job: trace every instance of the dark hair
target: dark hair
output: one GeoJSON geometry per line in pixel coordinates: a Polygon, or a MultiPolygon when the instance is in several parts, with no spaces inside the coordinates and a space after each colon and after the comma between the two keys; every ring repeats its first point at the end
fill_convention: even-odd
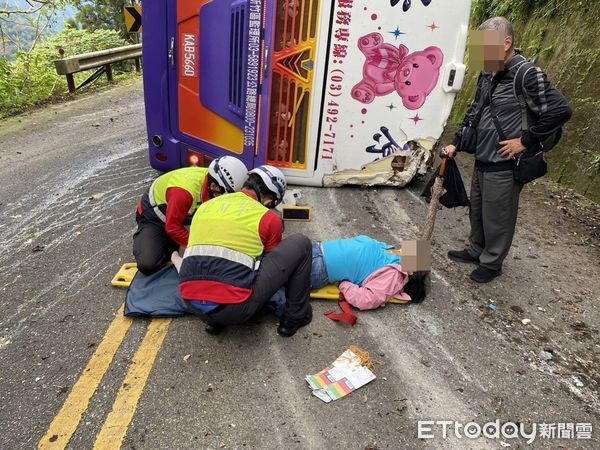
{"type": "Polygon", "coordinates": [[[409,281],[404,287],[404,292],[408,294],[411,297],[412,301],[411,303],[421,303],[425,299],[427,292],[426,286],[429,275],[429,271],[419,271],[421,272],[416,272],[409,276],[409,281]]]}
{"type": "Polygon", "coordinates": [[[252,190],[256,192],[258,196],[258,200],[262,202],[262,200],[265,196],[275,201],[276,196],[266,185],[260,176],[256,173],[252,173],[244,184],[242,188],[247,188],[252,190]]]}
{"type": "Polygon", "coordinates": [[[222,193],[226,193],[226,189],[222,187],[216,179],[209,174],[207,174],[207,179],[209,186],[212,182],[213,183],[218,186],[221,192],[222,193]]]}

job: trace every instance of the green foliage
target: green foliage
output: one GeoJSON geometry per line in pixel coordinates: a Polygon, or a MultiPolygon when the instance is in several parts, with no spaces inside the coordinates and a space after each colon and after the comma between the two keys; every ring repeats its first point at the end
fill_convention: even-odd
{"type": "Polygon", "coordinates": [[[17,51],[29,51],[38,41],[55,33],[58,25],[64,21],[64,16],[69,8],[72,0],[5,0],[0,2],[0,55],[13,60],[17,51]]]}
{"type": "Polygon", "coordinates": [[[81,27],[79,23],[75,18],[69,18],[65,21],[64,26],[67,27],[75,29],[81,29],[81,27]]]}
{"type": "Polygon", "coordinates": [[[66,26],[61,32],[45,41],[40,47],[40,51],[44,53],[48,58],[53,59],[59,57],[58,50],[61,48],[65,50],[64,57],[95,51],[122,46],[128,44],[116,31],[112,30],[99,29],[94,31],[82,30],[66,26]]]}
{"type": "MultiPolygon", "coordinates": [[[[532,59],[540,65],[569,101],[575,113],[565,128],[565,134],[559,145],[548,155],[550,166],[550,176],[562,184],[572,187],[592,199],[600,201],[600,153],[597,142],[600,126],[600,68],[600,1],[547,0],[472,0],[471,26],[475,28],[490,17],[503,16],[514,22],[516,30],[516,45],[523,50],[525,56],[532,59]]],[[[452,114],[452,122],[459,125],[474,94],[476,74],[469,72],[462,91],[457,97],[452,114]]]]}
{"type": "Polygon", "coordinates": [[[588,169],[588,172],[600,174],[600,154],[597,154],[593,156],[592,160],[588,169]]]}
{"type": "Polygon", "coordinates": [[[546,18],[552,15],[557,8],[562,7],[569,7],[573,3],[572,0],[474,0],[472,12],[472,24],[476,26],[491,17],[498,16],[503,16],[514,21],[521,18],[535,16],[535,18],[546,18]]]}
{"type": "MultiPolygon", "coordinates": [[[[62,48],[65,52],[65,57],[93,51],[117,47],[128,44],[114,30],[98,30],[91,32],[84,30],[79,30],[67,26],[61,32],[38,45],[30,52],[17,52],[14,62],[4,58],[0,59],[0,117],[17,112],[29,106],[45,101],[54,95],[63,93],[67,90],[65,77],[57,75],[52,61],[60,57],[58,50],[62,48]]],[[[75,75],[76,82],[80,82],[88,76],[90,72],[84,72],[75,75]]]]}
{"type": "Polygon", "coordinates": [[[24,16],[19,18],[19,20],[2,20],[0,15],[0,25],[2,28],[2,33],[0,36],[0,49],[2,54],[12,59],[17,51],[25,49],[29,49],[36,39],[36,29],[34,25],[34,18],[24,16]]]}
{"type": "Polygon", "coordinates": [[[131,1],[123,0],[74,0],[74,4],[77,8],[78,12],[76,17],[82,27],[89,30],[106,29],[118,30],[123,37],[127,36],[124,23],[123,10],[125,5],[131,4],[131,1]]]}

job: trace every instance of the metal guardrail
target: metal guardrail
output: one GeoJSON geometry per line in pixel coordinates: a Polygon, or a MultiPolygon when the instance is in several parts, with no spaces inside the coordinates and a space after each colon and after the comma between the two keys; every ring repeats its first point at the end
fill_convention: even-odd
{"type": "Polygon", "coordinates": [[[134,44],[110,49],[87,53],[53,61],[58,75],[66,75],[69,92],[73,92],[97,79],[102,73],[106,73],[109,81],[113,81],[113,77],[111,65],[115,63],[129,59],[135,59],[136,72],[141,70],[140,59],[142,55],[142,44],[134,44]],[[73,74],[79,72],[92,69],[99,68],[96,72],[89,77],[77,88],[75,85],[73,74]]]}

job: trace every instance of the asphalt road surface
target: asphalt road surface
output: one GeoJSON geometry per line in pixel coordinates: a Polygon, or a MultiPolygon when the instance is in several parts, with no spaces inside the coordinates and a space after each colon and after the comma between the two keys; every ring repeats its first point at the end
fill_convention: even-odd
{"type": "MultiPolygon", "coordinates": [[[[467,210],[440,211],[435,233],[432,284],[427,300],[419,305],[391,305],[373,312],[359,313],[355,328],[331,322],[322,314],[336,303],[315,301],[313,322],[288,339],[276,335],[277,319],[267,317],[259,324],[229,329],[218,337],[207,335],[197,317],[162,320],[124,320],[119,313],[125,291],[110,285],[112,277],[123,263],[132,261],[131,246],[136,200],[156,174],[147,163],[142,86],[137,81],[4,121],[0,129],[0,449],[36,448],[113,448],[122,440],[122,448],[383,449],[449,448],[600,448],[598,300],[600,273],[598,249],[585,240],[586,229],[573,214],[563,213],[546,184],[527,188],[522,200],[518,232],[501,279],[480,287],[467,279],[472,266],[454,264],[445,257],[447,249],[461,247],[468,232],[467,210]],[[373,369],[377,379],[349,396],[327,405],[312,395],[303,377],[321,370],[352,344],[366,350],[378,362],[373,369]],[[445,439],[440,425],[433,425],[433,439],[418,439],[418,421],[522,423],[528,433],[537,424],[538,438],[529,446],[508,429],[500,437],[457,438],[452,424],[445,439]],[[546,349],[551,361],[539,354],[546,349]],[[543,437],[544,429],[556,438],[543,437]]],[[[313,222],[286,224],[286,234],[300,232],[319,240],[366,234],[391,244],[416,237],[426,211],[417,186],[405,190],[368,188],[317,189],[301,188],[305,199],[313,208],[313,222]]]]}

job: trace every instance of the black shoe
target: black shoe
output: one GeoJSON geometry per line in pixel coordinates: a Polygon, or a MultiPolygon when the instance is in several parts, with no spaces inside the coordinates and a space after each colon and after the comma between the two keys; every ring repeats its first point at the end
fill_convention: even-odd
{"type": "Polygon", "coordinates": [[[206,324],[205,329],[205,331],[209,334],[214,335],[218,335],[222,333],[225,329],[226,327],[223,325],[214,325],[206,324]]]}
{"type": "Polygon", "coordinates": [[[470,263],[479,264],[479,258],[476,258],[470,255],[467,250],[452,250],[448,252],[449,259],[457,262],[466,263],[470,263]]]}
{"type": "Polygon", "coordinates": [[[495,270],[486,268],[482,266],[478,266],[478,268],[473,271],[470,276],[471,279],[479,283],[488,283],[501,274],[501,269],[495,270]]]}
{"type": "Polygon", "coordinates": [[[298,320],[296,319],[282,318],[277,329],[277,333],[281,336],[286,337],[290,337],[294,335],[298,330],[300,328],[310,323],[312,319],[312,309],[308,315],[303,318],[298,320]]]}

